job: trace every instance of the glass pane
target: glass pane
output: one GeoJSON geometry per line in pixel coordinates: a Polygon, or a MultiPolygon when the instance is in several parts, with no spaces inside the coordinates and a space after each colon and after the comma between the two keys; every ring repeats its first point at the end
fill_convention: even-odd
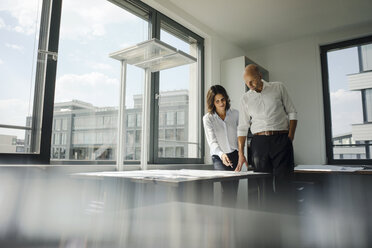
{"type": "Polygon", "coordinates": [[[366,116],[367,122],[372,122],[372,88],[370,89],[366,89],[364,95],[365,93],[365,100],[366,116]]]}
{"type": "MultiPolygon", "coordinates": [[[[82,160],[97,161],[101,160],[112,161],[116,160],[117,152],[117,145],[118,113],[120,94],[120,77],[121,67],[120,62],[109,57],[111,53],[148,39],[148,22],[113,4],[105,0],[63,0],[62,10],[58,67],[57,74],[51,154],[51,159],[66,161],[82,160]]],[[[139,130],[136,114],[140,112],[142,102],[138,95],[142,94],[144,74],[143,70],[128,65],[127,72],[126,105],[126,127],[128,132],[126,136],[127,141],[130,145],[125,148],[125,159],[136,159],[136,152],[135,147],[141,147],[136,142],[134,130],[139,130]]]]}
{"type": "Polygon", "coordinates": [[[29,149],[30,140],[30,136],[27,136],[25,130],[21,130],[11,129],[0,128],[0,151],[3,153],[27,153],[29,149]]]}
{"type": "MultiPolygon", "coordinates": [[[[159,106],[159,123],[158,158],[200,158],[200,137],[199,135],[200,121],[199,115],[200,111],[199,84],[198,75],[198,64],[195,63],[166,70],[160,72],[159,87],[160,97],[158,102],[159,106]]],[[[195,43],[187,42],[179,38],[163,29],[161,29],[161,40],[170,45],[189,54],[194,57],[198,58],[198,48],[195,43]]]]}
{"type": "MultiPolygon", "coordinates": [[[[39,153],[40,146],[41,124],[41,104],[43,96],[42,90],[37,96],[37,104],[34,103],[35,88],[43,89],[44,81],[44,68],[47,57],[42,54],[38,54],[38,49],[45,50],[45,41],[48,33],[47,19],[49,18],[48,11],[43,12],[44,17],[42,22],[41,18],[43,5],[43,0],[32,0],[28,1],[12,0],[12,1],[0,1],[0,73],[1,77],[0,82],[0,125],[7,125],[25,127],[33,127],[33,132],[28,132],[28,136],[32,134],[32,146],[27,149],[20,149],[18,144],[14,152],[39,153]],[[31,120],[34,111],[34,107],[39,116],[35,117],[35,124],[31,120]]],[[[10,136],[16,136],[19,144],[24,143],[26,138],[26,129],[10,129],[5,128],[1,130],[1,135],[10,136]]],[[[0,153],[9,152],[5,146],[1,146],[0,153]]],[[[44,8],[48,8],[50,1],[44,0],[44,8]]]]}
{"type": "Polygon", "coordinates": [[[332,133],[334,159],[371,159],[368,143],[372,141],[372,125],[370,117],[371,115],[371,102],[372,74],[369,70],[370,61],[372,61],[372,54],[370,51],[370,46],[356,46],[349,48],[332,51],[327,54],[328,60],[329,82],[331,105],[332,133]]]}

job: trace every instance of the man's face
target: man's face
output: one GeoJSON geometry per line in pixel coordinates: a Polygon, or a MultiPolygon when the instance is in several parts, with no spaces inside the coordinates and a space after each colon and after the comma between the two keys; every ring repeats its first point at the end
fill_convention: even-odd
{"type": "Polygon", "coordinates": [[[250,90],[255,90],[260,87],[261,87],[261,76],[259,75],[254,75],[246,73],[244,73],[244,79],[245,83],[250,90]]]}

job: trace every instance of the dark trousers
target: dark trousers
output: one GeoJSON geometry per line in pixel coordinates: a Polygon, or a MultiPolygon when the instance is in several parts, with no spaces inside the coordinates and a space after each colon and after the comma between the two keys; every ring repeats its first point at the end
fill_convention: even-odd
{"type": "MultiPolygon", "coordinates": [[[[225,181],[221,182],[222,190],[222,205],[227,206],[232,206],[232,207],[236,205],[237,193],[239,181],[234,180],[232,181],[225,181]]],[[[234,152],[226,154],[232,163],[232,167],[224,165],[221,159],[217,155],[213,155],[212,158],[213,163],[215,171],[216,170],[220,170],[233,171],[236,169],[238,162],[238,151],[235,150],[234,152]]]]}
{"type": "Polygon", "coordinates": [[[275,202],[271,202],[276,205],[279,203],[283,206],[287,206],[293,203],[293,197],[292,180],[294,168],[293,147],[292,142],[289,138],[287,133],[279,134],[268,136],[261,135],[253,136],[251,143],[252,159],[252,165],[255,172],[267,172],[273,175],[272,181],[267,183],[273,187],[266,187],[264,194],[275,202]]]}

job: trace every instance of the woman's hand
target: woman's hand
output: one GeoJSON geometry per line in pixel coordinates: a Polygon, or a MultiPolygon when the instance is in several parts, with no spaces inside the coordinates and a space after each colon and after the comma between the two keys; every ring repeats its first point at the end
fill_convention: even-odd
{"type": "Polygon", "coordinates": [[[222,161],[225,166],[231,166],[229,167],[233,168],[232,164],[230,160],[227,155],[228,154],[223,153],[221,157],[222,161]]]}

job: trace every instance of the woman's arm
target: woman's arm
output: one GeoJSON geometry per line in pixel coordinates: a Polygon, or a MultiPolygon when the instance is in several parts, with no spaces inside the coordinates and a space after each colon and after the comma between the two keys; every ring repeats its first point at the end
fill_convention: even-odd
{"type": "Polygon", "coordinates": [[[205,132],[206,138],[211,151],[214,154],[218,154],[219,158],[220,156],[220,159],[223,153],[219,146],[216,136],[214,131],[213,126],[210,120],[206,115],[203,119],[203,121],[205,132]]]}

